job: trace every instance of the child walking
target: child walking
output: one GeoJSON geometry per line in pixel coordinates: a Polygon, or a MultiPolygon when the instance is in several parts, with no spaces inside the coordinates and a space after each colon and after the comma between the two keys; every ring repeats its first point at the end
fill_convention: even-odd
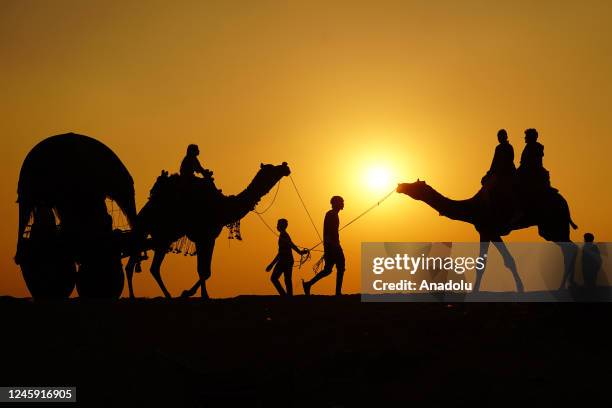
{"type": "Polygon", "coordinates": [[[292,279],[292,270],[294,262],[292,250],[302,255],[308,253],[307,249],[301,250],[293,243],[287,231],[288,223],[287,219],[279,219],[277,223],[277,230],[279,231],[278,246],[278,252],[276,256],[267,267],[265,271],[270,272],[274,268],[270,279],[281,296],[293,296],[292,279]],[[285,282],[285,290],[280,283],[280,278],[283,274],[285,282]]]}

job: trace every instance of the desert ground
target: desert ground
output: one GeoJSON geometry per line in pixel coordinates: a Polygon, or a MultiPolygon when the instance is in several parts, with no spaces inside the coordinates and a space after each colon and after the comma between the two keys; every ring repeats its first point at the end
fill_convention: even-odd
{"type": "Polygon", "coordinates": [[[322,407],[378,406],[464,404],[483,403],[492,406],[515,404],[555,404],[608,405],[612,402],[608,377],[597,371],[612,364],[607,326],[612,307],[607,303],[362,303],[358,294],[339,298],[319,296],[289,298],[250,296],[207,301],[151,299],[99,301],[34,302],[28,299],[0,298],[0,315],[3,320],[1,385],[77,386],[78,406],[174,406],[201,407],[234,406],[265,407],[275,406],[322,407]]]}

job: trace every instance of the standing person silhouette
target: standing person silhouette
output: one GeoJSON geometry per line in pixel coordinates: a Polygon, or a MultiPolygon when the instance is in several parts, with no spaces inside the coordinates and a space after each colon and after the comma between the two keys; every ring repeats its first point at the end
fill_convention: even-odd
{"type": "Polygon", "coordinates": [[[337,296],[341,295],[341,291],[345,266],[345,259],[339,239],[339,218],[338,214],[344,207],[344,201],[342,197],[338,196],[333,196],[330,201],[332,208],[326,213],[324,221],[323,241],[324,247],[324,260],[325,264],[324,268],[309,281],[302,280],[302,283],[305,295],[310,295],[310,291],[312,286],[321,279],[331,274],[332,270],[335,264],[337,270],[336,289],[335,294],[337,296]]]}
{"type": "Polygon", "coordinates": [[[289,222],[285,219],[279,219],[277,223],[277,230],[279,231],[278,244],[278,252],[276,256],[266,268],[266,272],[270,272],[274,268],[273,272],[271,276],[271,280],[276,289],[281,296],[293,296],[292,279],[292,270],[294,262],[292,250],[302,255],[308,253],[307,249],[301,250],[294,244],[286,230],[289,222]],[[286,291],[282,286],[279,279],[282,274],[284,277],[286,291]]]}
{"type": "Polygon", "coordinates": [[[600,252],[597,246],[594,242],[594,235],[591,233],[584,233],[584,240],[585,242],[582,251],[582,269],[585,288],[594,289],[597,285],[597,276],[602,264],[602,260],[600,252]]]}

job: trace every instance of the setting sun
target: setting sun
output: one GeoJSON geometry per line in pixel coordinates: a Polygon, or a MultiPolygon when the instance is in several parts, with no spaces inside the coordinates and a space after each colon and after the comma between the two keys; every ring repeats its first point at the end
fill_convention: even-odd
{"type": "Polygon", "coordinates": [[[366,183],[369,188],[374,191],[379,192],[385,191],[391,188],[392,182],[391,172],[388,167],[382,166],[367,168],[365,176],[366,183]]]}

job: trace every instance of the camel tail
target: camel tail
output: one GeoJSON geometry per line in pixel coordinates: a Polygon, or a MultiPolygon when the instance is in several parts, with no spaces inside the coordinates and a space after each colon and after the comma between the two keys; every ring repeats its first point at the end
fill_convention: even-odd
{"type": "Polygon", "coordinates": [[[567,218],[570,225],[572,229],[576,230],[578,227],[574,222],[572,219],[571,214],[569,209],[569,205],[568,207],[566,203],[567,209],[567,218]]]}
{"type": "Polygon", "coordinates": [[[569,221],[569,222],[573,230],[574,228],[574,230],[578,229],[578,225],[575,224],[571,218],[570,216],[569,221]]]}
{"type": "Polygon", "coordinates": [[[561,201],[563,206],[566,213],[567,219],[572,229],[576,230],[578,227],[574,222],[572,219],[570,210],[567,202],[557,191],[558,196],[561,197],[561,201]]]}

